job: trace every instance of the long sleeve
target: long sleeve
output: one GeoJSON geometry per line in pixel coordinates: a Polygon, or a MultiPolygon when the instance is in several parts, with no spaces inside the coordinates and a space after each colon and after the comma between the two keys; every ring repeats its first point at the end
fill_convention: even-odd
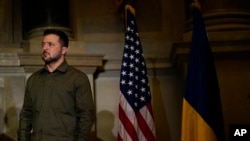
{"type": "Polygon", "coordinates": [[[32,127],[32,115],[33,117],[31,102],[31,98],[29,92],[26,87],[25,93],[23,106],[20,114],[19,127],[18,132],[17,130],[18,134],[18,141],[29,141],[30,139],[32,127]]]}
{"type": "Polygon", "coordinates": [[[95,109],[92,94],[91,87],[88,79],[86,75],[85,74],[82,80],[82,77],[79,83],[80,83],[76,91],[75,97],[76,95],[76,100],[75,104],[76,108],[77,128],[76,137],[76,141],[87,141],[89,137],[90,132],[95,119],[95,109]]]}

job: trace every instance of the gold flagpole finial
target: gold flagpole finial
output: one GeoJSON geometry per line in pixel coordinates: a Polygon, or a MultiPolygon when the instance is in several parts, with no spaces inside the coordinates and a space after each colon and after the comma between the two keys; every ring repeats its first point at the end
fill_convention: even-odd
{"type": "Polygon", "coordinates": [[[125,27],[127,27],[127,10],[129,10],[135,17],[135,10],[130,4],[126,4],[125,7],[125,27]]]}
{"type": "MultiPolygon", "coordinates": [[[[125,20],[124,17],[125,19],[124,15],[125,17],[124,13],[125,15],[125,10],[128,10],[124,7],[129,4],[129,5],[133,5],[134,2],[131,0],[116,0],[116,10],[118,13],[121,20],[124,21],[125,20]]],[[[135,11],[133,10],[129,10],[134,14],[132,11],[135,11]]]]}
{"type": "Polygon", "coordinates": [[[135,10],[131,5],[127,4],[126,3],[125,10],[129,10],[134,16],[135,14],[135,10]]]}
{"type": "Polygon", "coordinates": [[[198,8],[200,11],[201,9],[200,1],[199,3],[198,0],[194,0],[194,1],[191,5],[192,8],[198,8]]]}

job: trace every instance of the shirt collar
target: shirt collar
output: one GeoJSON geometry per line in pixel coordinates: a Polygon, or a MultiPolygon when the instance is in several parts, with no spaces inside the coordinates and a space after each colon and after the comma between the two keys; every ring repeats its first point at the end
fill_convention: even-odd
{"type": "MultiPolygon", "coordinates": [[[[66,72],[67,68],[68,68],[68,64],[66,60],[65,59],[61,65],[59,65],[59,67],[53,72],[57,71],[64,72],[66,72]]],[[[44,67],[44,71],[48,71],[48,69],[46,65],[44,67]]]]}

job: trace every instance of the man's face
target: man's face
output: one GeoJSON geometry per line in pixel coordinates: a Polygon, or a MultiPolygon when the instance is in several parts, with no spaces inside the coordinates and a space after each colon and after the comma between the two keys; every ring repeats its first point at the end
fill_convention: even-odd
{"type": "Polygon", "coordinates": [[[62,46],[59,41],[59,36],[52,34],[48,34],[50,35],[47,35],[43,37],[42,46],[42,58],[46,64],[49,64],[57,62],[60,58],[62,58],[65,53],[65,49],[63,49],[67,47],[62,47],[62,46]]]}

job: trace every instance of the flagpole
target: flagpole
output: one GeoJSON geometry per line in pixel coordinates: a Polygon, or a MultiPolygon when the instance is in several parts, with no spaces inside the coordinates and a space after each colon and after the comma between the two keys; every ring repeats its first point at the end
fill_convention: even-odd
{"type": "Polygon", "coordinates": [[[127,23],[127,10],[129,10],[135,17],[135,10],[129,3],[125,5],[125,31],[126,33],[127,23]]]}
{"type": "Polygon", "coordinates": [[[124,27],[126,33],[127,19],[127,10],[131,10],[129,11],[134,15],[135,15],[135,11],[134,13],[135,10],[132,9],[134,9],[133,7],[134,3],[133,0],[116,0],[116,9],[119,14],[120,17],[123,22],[125,22],[124,27]],[[127,6],[128,5],[130,6],[127,6]]]}
{"type": "Polygon", "coordinates": [[[201,6],[199,2],[197,1],[199,0],[194,0],[194,1],[191,5],[192,8],[198,8],[201,12],[201,6]]]}

